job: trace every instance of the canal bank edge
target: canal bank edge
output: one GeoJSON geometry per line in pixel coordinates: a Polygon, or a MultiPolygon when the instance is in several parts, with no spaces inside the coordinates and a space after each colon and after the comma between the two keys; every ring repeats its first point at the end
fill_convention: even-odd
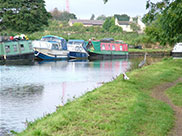
{"type": "Polygon", "coordinates": [[[170,58],[162,61],[162,62],[141,68],[128,73],[127,74],[130,79],[126,81],[122,79],[122,75],[121,75],[111,82],[106,83],[102,86],[93,90],[93,91],[87,93],[81,97],[76,99],[73,101],[68,103],[64,106],[58,108],[57,111],[33,122],[29,122],[28,126],[26,130],[18,134],[18,136],[41,135],[50,135],[54,136],[59,135],[116,135],[126,135],[130,136],[143,135],[151,135],[155,136],[162,135],[166,135],[172,128],[175,120],[174,117],[174,113],[171,107],[163,102],[156,100],[149,95],[152,93],[152,88],[159,85],[163,83],[171,82],[177,80],[182,74],[182,60],[174,60],[170,58]]]}
{"type": "Polygon", "coordinates": [[[134,52],[130,51],[132,52],[129,52],[129,56],[132,56],[130,57],[135,56],[144,56],[146,52],[149,56],[155,56],[153,57],[158,56],[169,56],[172,54],[168,51],[155,51],[147,52],[149,51],[145,52],[136,52],[138,51],[134,52]]]}

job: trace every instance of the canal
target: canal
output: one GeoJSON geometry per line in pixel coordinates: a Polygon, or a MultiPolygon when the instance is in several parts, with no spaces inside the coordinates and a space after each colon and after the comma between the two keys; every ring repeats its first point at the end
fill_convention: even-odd
{"type": "MultiPolygon", "coordinates": [[[[12,135],[10,133],[11,130],[19,132],[26,128],[26,122],[33,121],[38,118],[40,118],[47,114],[55,111],[57,105],[64,105],[68,101],[70,101],[82,95],[91,90],[100,86],[105,82],[111,81],[116,77],[123,72],[137,68],[140,61],[142,61],[143,57],[139,58],[125,59],[110,60],[84,61],[70,61],[36,62],[32,65],[0,65],[0,136],[12,135]]],[[[155,63],[163,58],[151,58],[147,57],[147,64],[155,63]]]]}

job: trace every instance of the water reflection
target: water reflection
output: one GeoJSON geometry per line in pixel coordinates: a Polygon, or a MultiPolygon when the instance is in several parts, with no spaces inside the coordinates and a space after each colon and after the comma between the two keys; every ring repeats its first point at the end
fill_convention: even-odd
{"type": "Polygon", "coordinates": [[[8,135],[10,130],[16,130],[21,127],[24,128],[25,126],[24,122],[26,121],[27,117],[31,115],[31,118],[37,117],[38,116],[34,114],[34,108],[38,108],[39,104],[41,101],[41,99],[43,92],[44,87],[42,86],[26,85],[28,86],[14,86],[10,88],[1,88],[0,93],[0,107],[1,111],[0,122],[0,135],[8,135]]]}
{"type": "MultiPolygon", "coordinates": [[[[26,66],[28,65],[8,65],[0,66],[0,72],[1,70],[0,79],[0,86],[1,84],[0,93],[0,127],[0,135],[5,135],[11,130],[18,131],[22,131],[26,127],[24,123],[26,120],[31,121],[44,115],[48,113],[52,113],[56,110],[56,106],[65,104],[69,100],[82,95],[87,92],[92,90],[97,87],[102,85],[102,82],[106,82],[110,81],[115,77],[122,73],[135,68],[143,58],[138,58],[129,60],[128,59],[108,60],[90,61],[86,60],[78,61],[73,60],[67,61],[47,61],[35,62],[34,65],[26,66]]],[[[155,59],[150,60],[150,58],[147,58],[147,61],[155,62],[155,59]]]]}

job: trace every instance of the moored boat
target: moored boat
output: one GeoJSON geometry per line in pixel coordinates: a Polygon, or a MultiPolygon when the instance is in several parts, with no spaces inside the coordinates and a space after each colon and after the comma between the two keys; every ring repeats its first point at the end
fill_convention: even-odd
{"type": "Polygon", "coordinates": [[[69,40],[67,44],[68,49],[70,52],[70,58],[77,59],[84,59],[88,58],[89,55],[88,54],[85,48],[85,41],[83,40],[69,40]]]}
{"type": "Polygon", "coordinates": [[[182,43],[177,43],[174,47],[172,51],[172,56],[175,57],[182,57],[182,43]]]}
{"type": "Polygon", "coordinates": [[[86,47],[88,52],[90,56],[90,59],[102,59],[123,58],[127,58],[128,56],[128,45],[123,43],[119,41],[114,41],[114,39],[110,38],[106,39],[98,40],[91,40],[87,42],[87,46],[86,47]]]}
{"type": "Polygon", "coordinates": [[[28,61],[33,62],[34,60],[34,51],[32,47],[32,42],[28,40],[23,39],[21,40],[14,39],[10,39],[10,37],[6,37],[2,36],[0,38],[0,59],[1,63],[4,62],[2,63],[6,62],[4,63],[15,61],[28,61]]]}
{"type": "Polygon", "coordinates": [[[37,41],[33,41],[33,46],[36,58],[44,60],[59,60],[68,59],[69,57],[69,50],[68,52],[67,47],[66,41],[65,39],[60,37],[51,35],[47,35],[47,36],[42,37],[42,39],[37,41]]]}

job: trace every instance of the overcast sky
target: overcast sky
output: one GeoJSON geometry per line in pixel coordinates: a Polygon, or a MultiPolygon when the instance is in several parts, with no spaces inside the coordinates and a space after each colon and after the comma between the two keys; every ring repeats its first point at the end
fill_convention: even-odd
{"type": "MultiPolygon", "coordinates": [[[[110,16],[116,14],[128,14],[128,15],[133,17],[136,16],[142,16],[147,12],[146,7],[146,1],[148,0],[109,0],[109,2],[105,4],[104,4],[103,0],[69,0],[69,4],[70,12],[76,14],[77,18],[82,19],[90,19],[90,18],[93,13],[96,17],[103,14],[107,16],[110,16]]],[[[46,2],[46,9],[49,11],[53,10],[55,7],[62,11],[65,10],[66,10],[66,0],[45,0],[46,2]]],[[[158,1],[160,0],[151,0],[154,2],[158,1]]]]}

